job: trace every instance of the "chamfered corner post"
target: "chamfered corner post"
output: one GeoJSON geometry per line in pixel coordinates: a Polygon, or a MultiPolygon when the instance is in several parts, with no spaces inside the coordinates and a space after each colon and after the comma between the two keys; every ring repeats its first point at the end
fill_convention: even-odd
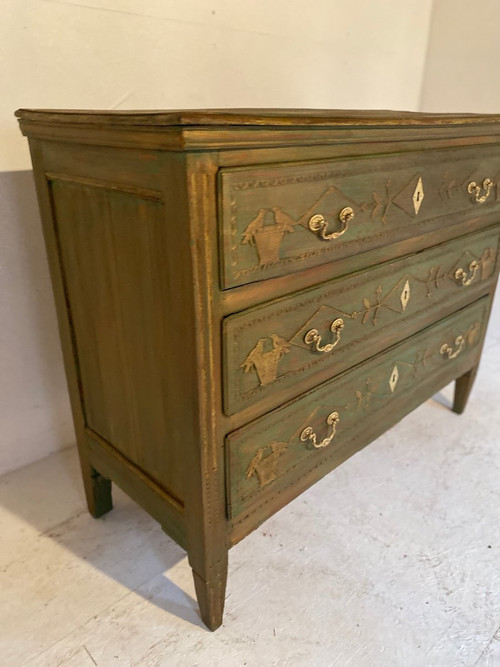
{"type": "Polygon", "coordinates": [[[452,410],[458,414],[462,414],[466,407],[470,393],[472,389],[477,373],[478,366],[477,364],[476,366],[458,378],[456,379],[453,405],[452,410]]]}

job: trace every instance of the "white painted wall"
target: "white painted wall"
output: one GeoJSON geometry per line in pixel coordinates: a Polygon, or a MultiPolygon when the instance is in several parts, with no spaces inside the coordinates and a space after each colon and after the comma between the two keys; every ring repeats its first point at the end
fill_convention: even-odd
{"type": "MultiPolygon", "coordinates": [[[[491,113],[500,113],[500,87],[497,74],[497,55],[500,59],[500,0],[483,0],[479,3],[472,3],[468,0],[434,0],[431,19],[428,49],[422,86],[420,107],[422,111],[461,111],[491,113]]],[[[500,298],[497,292],[488,331],[490,337],[500,330],[500,298]]]]}
{"type": "Polygon", "coordinates": [[[496,59],[500,54],[500,2],[496,0],[484,0],[474,3],[469,0],[435,0],[431,20],[428,51],[422,87],[421,110],[428,111],[463,111],[493,113],[500,113],[500,86],[498,82],[498,63],[496,59]]]}
{"type": "Polygon", "coordinates": [[[24,169],[30,167],[26,144],[17,131],[12,114],[16,106],[108,109],[252,106],[287,106],[361,108],[414,108],[418,107],[432,0],[357,0],[149,0],[3,0],[0,27],[0,54],[2,89],[0,100],[0,128],[2,143],[0,170],[24,169]]]}
{"type": "MultiPolygon", "coordinates": [[[[0,28],[0,294],[0,473],[27,463],[74,442],[51,295],[31,176],[26,140],[20,135],[12,113],[19,107],[124,109],[131,108],[234,107],[256,106],[418,109],[433,0],[314,0],[148,0],[3,0],[0,28]]],[[[475,97],[474,76],[467,81],[468,95],[475,97]]],[[[495,86],[491,67],[489,85],[495,86]]]]}

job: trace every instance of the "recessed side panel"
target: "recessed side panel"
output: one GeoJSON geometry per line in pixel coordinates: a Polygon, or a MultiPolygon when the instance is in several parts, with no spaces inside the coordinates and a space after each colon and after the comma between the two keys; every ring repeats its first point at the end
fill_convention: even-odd
{"type": "Polygon", "coordinates": [[[161,195],[153,192],[134,192],[56,179],[51,182],[55,222],[77,357],[81,394],[86,425],[178,499],[182,498],[180,486],[180,460],[175,455],[166,419],[168,361],[167,328],[173,326],[166,311],[166,246],[165,225],[161,195]]]}

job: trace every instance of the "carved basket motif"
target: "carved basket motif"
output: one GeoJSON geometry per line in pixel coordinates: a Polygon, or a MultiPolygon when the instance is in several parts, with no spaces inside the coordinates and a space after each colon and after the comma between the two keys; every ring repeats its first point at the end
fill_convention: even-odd
{"type": "Polygon", "coordinates": [[[284,234],[284,230],[276,226],[268,226],[256,231],[254,234],[254,239],[258,254],[260,265],[268,264],[268,263],[279,260],[279,255],[280,247],[284,234]]]}

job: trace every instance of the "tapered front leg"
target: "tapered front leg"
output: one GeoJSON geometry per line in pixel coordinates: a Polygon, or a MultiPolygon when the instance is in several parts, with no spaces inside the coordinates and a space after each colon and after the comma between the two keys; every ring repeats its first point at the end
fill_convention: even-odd
{"type": "Polygon", "coordinates": [[[88,463],[81,459],[81,466],[84,485],[89,513],[95,518],[99,518],[108,512],[113,509],[111,488],[112,484],[110,480],[104,477],[88,463]]]}
{"type": "Polygon", "coordinates": [[[478,364],[475,367],[457,379],[455,383],[455,390],[453,406],[453,411],[458,414],[462,414],[465,409],[478,369],[478,364]]]}
{"type": "MultiPolygon", "coordinates": [[[[172,350],[179,370],[178,387],[184,387],[184,394],[176,390],[174,396],[185,397],[174,414],[175,422],[173,430],[183,437],[179,446],[183,461],[186,540],[189,563],[192,568],[201,617],[211,631],[221,626],[224,606],[228,564],[229,530],[227,515],[226,477],[225,424],[221,412],[221,306],[214,263],[217,247],[213,223],[217,216],[216,201],[213,194],[217,186],[219,162],[210,155],[188,152],[179,164],[175,182],[187,184],[188,216],[186,220],[189,261],[181,260],[179,269],[184,271],[184,280],[193,282],[193,300],[185,296],[179,297],[179,311],[184,319],[182,352],[176,352],[177,331],[172,339],[172,350]],[[187,315],[190,302],[192,307],[191,322],[187,315]]],[[[178,216],[186,210],[185,200],[173,193],[172,243],[178,242],[178,216]]]]}
{"type": "Polygon", "coordinates": [[[206,581],[193,570],[193,575],[198,603],[202,620],[211,631],[216,630],[222,623],[224,607],[227,576],[227,567],[224,571],[206,581]]]}

